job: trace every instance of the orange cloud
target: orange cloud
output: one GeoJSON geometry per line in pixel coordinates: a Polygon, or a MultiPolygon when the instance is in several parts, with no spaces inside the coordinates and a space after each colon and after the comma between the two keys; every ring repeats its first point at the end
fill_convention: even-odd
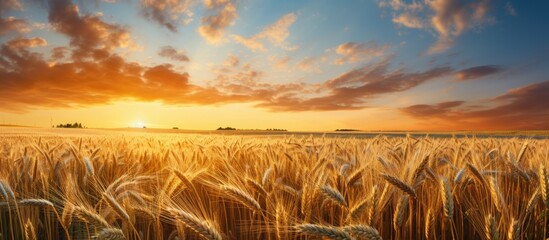
{"type": "Polygon", "coordinates": [[[141,10],[144,16],[160,24],[168,29],[173,32],[177,32],[177,26],[181,24],[185,24],[191,21],[192,19],[193,12],[190,10],[193,4],[193,0],[141,0],[140,7],[141,5],[141,10]],[[183,18],[185,19],[181,19],[183,14],[183,18]]]}
{"type": "Polygon", "coordinates": [[[410,13],[402,13],[397,16],[393,17],[392,21],[397,24],[410,28],[415,28],[419,29],[424,27],[423,24],[422,20],[415,16],[410,13]]]}
{"type": "Polygon", "coordinates": [[[8,41],[5,45],[9,48],[15,49],[20,48],[31,48],[41,46],[46,46],[48,42],[44,39],[39,37],[29,39],[25,38],[18,38],[8,41]]]}
{"type": "Polygon", "coordinates": [[[215,14],[203,17],[201,21],[202,23],[198,30],[202,37],[203,37],[210,43],[219,43],[223,39],[225,30],[228,26],[232,25],[235,19],[237,18],[236,3],[227,0],[225,1],[219,1],[205,0],[204,3],[207,8],[215,10],[215,14]]]}
{"type": "Polygon", "coordinates": [[[105,56],[89,60],[81,59],[71,62],[63,62],[51,65],[39,54],[31,52],[21,45],[16,48],[3,44],[0,50],[0,101],[4,103],[0,108],[16,111],[21,111],[37,107],[73,107],[102,104],[107,104],[113,101],[122,100],[153,101],[160,101],[170,104],[206,104],[245,101],[246,96],[239,96],[228,93],[221,93],[216,88],[196,86],[190,83],[188,74],[175,71],[171,65],[164,64],[150,67],[143,66],[137,63],[125,61],[121,56],[104,51],[105,56]]]}
{"type": "Polygon", "coordinates": [[[451,69],[446,67],[433,69],[422,72],[414,73],[407,73],[402,70],[388,71],[389,59],[386,59],[380,62],[349,71],[333,79],[331,79],[317,86],[305,86],[299,89],[299,91],[293,94],[281,94],[257,105],[261,107],[266,107],[276,111],[319,111],[342,110],[348,110],[365,108],[367,100],[383,94],[404,91],[410,89],[423,83],[437,78],[445,76],[451,73],[451,69]],[[312,94],[308,95],[302,90],[305,88],[315,88],[312,94]]]}
{"type": "Polygon", "coordinates": [[[30,31],[27,21],[10,16],[11,17],[3,18],[0,15],[0,36],[4,35],[10,32],[11,31],[22,32],[26,32],[30,31]]]}
{"type": "Polygon", "coordinates": [[[315,57],[305,57],[305,58],[298,62],[297,65],[298,68],[303,71],[320,71],[320,68],[316,65],[320,59],[321,58],[315,57]]]}
{"type": "Polygon", "coordinates": [[[504,94],[489,100],[495,106],[479,110],[463,108],[458,109],[465,102],[453,102],[456,104],[414,105],[401,109],[402,112],[413,117],[426,120],[433,124],[436,122],[443,124],[449,129],[482,130],[533,130],[537,129],[544,130],[549,129],[549,109],[546,105],[549,88],[549,81],[545,81],[538,83],[530,84],[525,86],[510,90],[504,94]]]}
{"type": "Polygon", "coordinates": [[[244,37],[237,35],[232,35],[233,40],[243,45],[252,50],[257,50],[264,51],[265,49],[263,41],[261,41],[265,39],[269,41],[273,44],[281,47],[287,50],[293,50],[297,48],[297,46],[290,46],[286,41],[290,34],[289,29],[297,19],[297,15],[293,13],[288,13],[279,19],[274,23],[265,27],[261,32],[251,37],[244,37]]]}
{"type": "MultiPolygon", "coordinates": [[[[390,59],[361,67],[319,84],[294,83],[282,84],[274,84],[262,82],[263,72],[256,70],[248,64],[241,65],[237,57],[230,57],[219,68],[214,70],[218,75],[214,81],[205,86],[200,86],[192,83],[187,73],[174,70],[173,65],[165,64],[153,66],[144,66],[134,62],[128,62],[118,55],[103,49],[96,49],[91,58],[77,58],[67,59],[72,61],[53,64],[48,63],[41,54],[30,52],[29,47],[40,45],[42,41],[34,39],[16,39],[2,45],[0,51],[0,101],[4,102],[2,109],[23,110],[35,107],[73,107],[102,104],[120,100],[153,101],[160,101],[167,104],[215,104],[237,102],[257,102],[256,106],[276,111],[325,111],[359,109],[366,107],[368,100],[383,94],[404,91],[431,80],[451,74],[452,70],[448,68],[438,68],[416,73],[407,72],[402,69],[388,70],[390,59]]],[[[63,58],[65,50],[53,49],[51,54],[63,58]]]]}
{"type": "Polygon", "coordinates": [[[342,56],[334,61],[337,64],[353,63],[361,61],[368,61],[376,57],[380,57],[386,54],[386,51],[389,49],[389,45],[385,44],[380,46],[375,41],[370,41],[365,43],[347,42],[339,45],[336,49],[337,54],[342,56]]]}
{"type": "Polygon", "coordinates": [[[272,67],[279,70],[283,70],[288,68],[288,65],[290,61],[290,57],[286,56],[282,57],[273,57],[269,58],[271,62],[272,63],[270,63],[272,67]]]}
{"type": "Polygon", "coordinates": [[[237,56],[233,55],[231,55],[224,61],[223,65],[229,67],[235,67],[239,65],[240,64],[240,60],[237,56]]]}
{"type": "Polygon", "coordinates": [[[486,65],[482,66],[478,66],[469,68],[456,72],[456,78],[460,81],[478,79],[482,78],[486,76],[498,73],[503,71],[505,69],[501,67],[494,65],[486,65]]]}

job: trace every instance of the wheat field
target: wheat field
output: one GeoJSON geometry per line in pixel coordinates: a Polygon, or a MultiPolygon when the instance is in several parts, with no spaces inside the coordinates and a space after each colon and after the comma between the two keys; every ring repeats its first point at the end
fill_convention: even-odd
{"type": "Polygon", "coordinates": [[[0,239],[293,239],[546,239],[549,235],[549,178],[547,169],[549,140],[506,138],[452,138],[412,137],[336,138],[312,136],[243,136],[156,134],[132,135],[57,135],[9,134],[0,137],[0,239]]]}

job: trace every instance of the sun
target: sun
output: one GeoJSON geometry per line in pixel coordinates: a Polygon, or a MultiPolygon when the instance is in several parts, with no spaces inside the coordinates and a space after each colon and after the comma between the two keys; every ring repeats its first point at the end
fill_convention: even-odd
{"type": "Polygon", "coordinates": [[[144,122],[144,121],[139,120],[135,122],[134,122],[133,126],[136,128],[145,128],[146,126],[144,122]]]}

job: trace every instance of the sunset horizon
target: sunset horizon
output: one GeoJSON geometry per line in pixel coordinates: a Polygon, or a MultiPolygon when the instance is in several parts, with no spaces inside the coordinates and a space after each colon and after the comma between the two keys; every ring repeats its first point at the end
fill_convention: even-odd
{"type": "Polygon", "coordinates": [[[327,131],[344,128],[371,131],[458,131],[549,130],[549,77],[549,44],[549,32],[543,26],[549,19],[544,13],[547,3],[533,2],[480,0],[476,1],[430,0],[425,1],[369,0],[336,3],[328,1],[269,1],[265,2],[222,0],[133,1],[99,0],[93,2],[62,0],[35,1],[9,0],[0,2],[0,125],[17,125],[49,128],[56,125],[77,122],[91,128],[115,128],[136,127],[211,130],[220,127],[233,127],[239,129],[260,129],[277,128],[298,131],[327,131]]]}

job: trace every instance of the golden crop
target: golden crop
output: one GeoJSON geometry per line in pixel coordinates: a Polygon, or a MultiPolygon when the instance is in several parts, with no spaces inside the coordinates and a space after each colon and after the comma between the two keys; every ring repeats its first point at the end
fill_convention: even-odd
{"type": "Polygon", "coordinates": [[[274,239],[545,239],[549,234],[549,207],[548,140],[479,138],[379,137],[365,139],[314,137],[245,136],[150,134],[146,135],[49,136],[7,135],[0,137],[0,239],[274,239]]]}

